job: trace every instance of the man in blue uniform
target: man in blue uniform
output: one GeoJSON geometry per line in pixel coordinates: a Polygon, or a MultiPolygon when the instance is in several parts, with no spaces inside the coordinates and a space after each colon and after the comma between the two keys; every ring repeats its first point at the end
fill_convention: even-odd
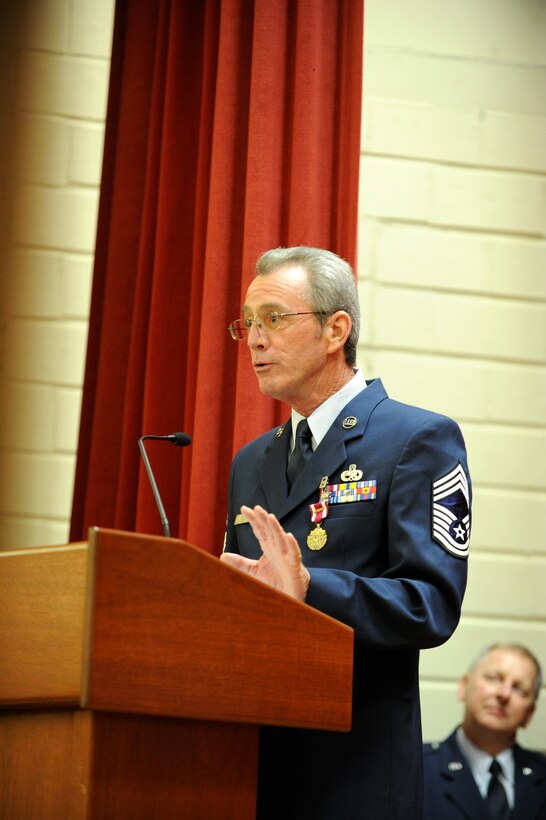
{"type": "Polygon", "coordinates": [[[270,250],[260,257],[239,318],[229,326],[232,338],[246,341],[261,391],[292,406],[291,419],[242,448],[233,461],[230,478],[228,518],[223,560],[351,626],[355,631],[353,721],[350,733],[263,727],[260,738],[258,817],[282,820],[420,820],[422,807],[422,745],[418,680],[419,650],[446,642],[458,623],[466,583],[471,491],[464,441],[456,423],[447,417],[390,400],[379,378],[367,382],[355,365],[360,316],[354,273],[345,261],[329,251],[304,246],[270,250]]]}
{"type": "Polygon", "coordinates": [[[459,683],[458,696],[464,703],[464,715],[462,725],[441,743],[426,744],[424,750],[425,796],[424,820],[542,820],[546,820],[546,756],[524,748],[516,743],[517,731],[528,724],[534,712],[541,685],[541,668],[537,659],[526,647],[516,644],[495,644],[481,651],[459,683]]]}

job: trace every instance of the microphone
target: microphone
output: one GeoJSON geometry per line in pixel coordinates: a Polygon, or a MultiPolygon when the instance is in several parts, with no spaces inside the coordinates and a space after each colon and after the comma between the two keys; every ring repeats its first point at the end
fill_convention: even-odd
{"type": "Polygon", "coordinates": [[[141,438],[140,441],[147,439],[164,440],[174,444],[181,447],[190,445],[192,440],[188,434],[181,432],[177,432],[172,434],[162,436],[154,435],[146,435],[141,438]]]}
{"type": "Polygon", "coordinates": [[[150,439],[167,441],[177,446],[181,447],[190,445],[192,439],[188,434],[181,432],[177,432],[172,434],[162,436],[154,435],[144,435],[138,441],[139,448],[143,459],[159,513],[165,537],[170,537],[170,527],[159,493],[153,473],[146,452],[143,441],[150,439]]]}

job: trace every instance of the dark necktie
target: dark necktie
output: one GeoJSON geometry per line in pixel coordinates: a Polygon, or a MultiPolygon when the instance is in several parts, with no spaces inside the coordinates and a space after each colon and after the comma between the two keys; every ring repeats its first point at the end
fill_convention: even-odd
{"type": "Polygon", "coordinates": [[[290,488],[291,488],[304,467],[306,462],[312,456],[311,431],[306,419],[302,419],[298,424],[296,431],[295,446],[289,458],[287,469],[287,476],[290,488]]]}
{"type": "Polygon", "coordinates": [[[505,790],[499,778],[499,774],[502,773],[502,768],[494,757],[489,769],[491,776],[488,787],[487,798],[487,803],[489,811],[493,820],[509,820],[511,814],[505,790]]]}

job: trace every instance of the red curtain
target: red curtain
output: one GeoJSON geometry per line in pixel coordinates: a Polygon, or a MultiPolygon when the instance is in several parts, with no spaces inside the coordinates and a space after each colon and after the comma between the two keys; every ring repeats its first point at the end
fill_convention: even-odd
{"type": "Polygon", "coordinates": [[[306,244],[330,248],[355,265],[361,116],[363,0],[117,0],[93,290],[70,540],[85,539],[90,525],[161,534],[163,529],[136,442],[143,435],[183,431],[192,435],[192,446],[181,450],[159,441],[146,444],[172,533],[218,555],[223,541],[229,468],[233,454],[244,443],[287,417],[287,408],[259,393],[245,344],[232,341],[226,327],[238,315],[257,255],[270,247],[306,244]]]}

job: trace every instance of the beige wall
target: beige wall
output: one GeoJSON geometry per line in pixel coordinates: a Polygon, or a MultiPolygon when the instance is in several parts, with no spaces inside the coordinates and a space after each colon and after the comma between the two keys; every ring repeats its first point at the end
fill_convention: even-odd
{"type": "MultiPolygon", "coordinates": [[[[359,271],[364,321],[358,360],[368,376],[380,375],[392,397],[450,414],[461,423],[468,445],[475,495],[469,586],[460,627],[446,646],[422,653],[423,731],[429,740],[446,734],[460,717],[454,682],[472,654],[488,641],[504,638],[526,642],[546,664],[546,378],[546,6],[543,0],[366,0],[359,271]]],[[[1,120],[10,124],[0,135],[0,241],[1,262],[0,352],[0,547],[65,542],[68,532],[83,371],[114,0],[20,0],[1,42],[1,120]]],[[[543,704],[521,741],[546,750],[546,708],[543,704]]]]}
{"type": "Polygon", "coordinates": [[[111,44],[114,0],[20,0],[0,7],[0,123],[0,188],[1,196],[0,223],[0,547],[65,542],[68,537],[86,341],[111,44]]]}
{"type": "MultiPolygon", "coordinates": [[[[455,695],[455,680],[483,644],[504,639],[528,643],[546,668],[546,4],[538,0],[416,0],[366,0],[359,269],[365,320],[359,362],[369,376],[381,376],[391,396],[449,414],[460,422],[467,442],[474,487],[474,501],[469,584],[460,626],[446,646],[422,654],[423,728],[427,740],[445,736],[462,716],[455,695]]],[[[521,741],[546,750],[546,708],[543,703],[521,741]]]]}

